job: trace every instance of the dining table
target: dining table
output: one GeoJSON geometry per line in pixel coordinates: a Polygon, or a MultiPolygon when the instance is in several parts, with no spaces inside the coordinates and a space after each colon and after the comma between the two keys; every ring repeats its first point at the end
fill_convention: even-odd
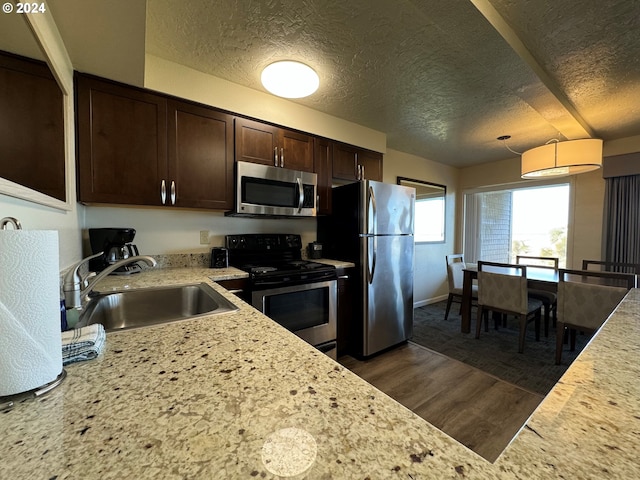
{"type": "MultiPolygon", "coordinates": [[[[557,269],[548,267],[526,265],[526,272],[527,284],[529,289],[545,290],[556,293],[559,279],[559,273],[557,269]]],[[[478,277],[478,269],[477,264],[467,264],[463,271],[463,287],[461,307],[461,333],[470,333],[471,321],[472,295],[472,287],[473,281],[478,277]]]]}

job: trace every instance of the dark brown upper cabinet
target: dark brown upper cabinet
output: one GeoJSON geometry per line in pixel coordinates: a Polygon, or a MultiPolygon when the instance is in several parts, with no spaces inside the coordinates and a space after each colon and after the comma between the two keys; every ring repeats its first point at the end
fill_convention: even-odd
{"type": "Polygon", "coordinates": [[[338,142],[334,142],[333,147],[333,157],[332,161],[333,175],[334,179],[350,181],[358,181],[364,179],[382,181],[382,169],[383,155],[379,153],[338,142]]]}
{"type": "Polygon", "coordinates": [[[174,187],[177,206],[183,206],[213,209],[233,209],[233,177],[233,116],[208,108],[179,101],[171,100],[168,105],[168,149],[168,178],[171,182],[169,188],[174,187]]]}
{"type": "Polygon", "coordinates": [[[332,204],[331,200],[332,198],[331,192],[332,186],[332,141],[322,138],[317,138],[315,142],[314,170],[317,175],[317,192],[318,196],[317,207],[317,213],[320,215],[327,215],[331,214],[332,204]]]}
{"type": "Polygon", "coordinates": [[[314,172],[314,137],[303,133],[281,128],[257,121],[241,118],[236,118],[235,129],[235,157],[237,161],[243,161],[310,172],[314,172]]]}
{"type": "Polygon", "coordinates": [[[233,117],[213,109],[168,97],[133,87],[78,74],[76,78],[77,97],[78,197],[80,202],[188,207],[218,209],[232,208],[233,182],[233,117]]]}
{"type": "Polygon", "coordinates": [[[62,201],[66,202],[63,93],[46,63],[7,53],[0,51],[0,177],[62,201]]]}

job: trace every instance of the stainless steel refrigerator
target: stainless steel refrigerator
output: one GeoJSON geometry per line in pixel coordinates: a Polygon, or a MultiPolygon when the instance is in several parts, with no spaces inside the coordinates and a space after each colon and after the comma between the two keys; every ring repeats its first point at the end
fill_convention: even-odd
{"type": "Polygon", "coordinates": [[[333,188],[332,193],[332,216],[318,219],[318,238],[327,248],[327,257],[350,261],[356,264],[358,288],[353,302],[357,302],[355,313],[350,329],[349,351],[357,356],[366,357],[402,342],[411,337],[413,330],[413,289],[415,189],[408,187],[372,181],[364,181],[333,188]]]}

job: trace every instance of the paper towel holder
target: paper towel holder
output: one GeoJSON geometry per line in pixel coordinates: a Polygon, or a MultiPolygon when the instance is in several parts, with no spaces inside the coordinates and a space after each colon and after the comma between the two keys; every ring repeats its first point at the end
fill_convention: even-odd
{"type": "Polygon", "coordinates": [[[22,228],[20,221],[14,217],[5,217],[0,220],[0,229],[5,230],[7,230],[7,225],[12,224],[15,230],[21,230],[22,228]]]}
{"type": "Polygon", "coordinates": [[[60,374],[54,380],[36,388],[27,391],[6,396],[0,396],[0,405],[6,405],[6,407],[0,407],[0,410],[11,408],[14,401],[31,396],[35,398],[39,397],[49,392],[61,384],[64,379],[66,378],[67,374],[66,370],[63,368],[60,374]]]}

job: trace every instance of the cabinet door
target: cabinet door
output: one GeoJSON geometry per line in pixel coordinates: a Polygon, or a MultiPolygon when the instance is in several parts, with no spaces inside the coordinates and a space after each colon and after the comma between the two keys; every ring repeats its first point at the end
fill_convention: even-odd
{"type": "Polygon", "coordinates": [[[280,166],[291,169],[312,172],[314,171],[313,155],[314,153],[314,139],[312,136],[297,132],[281,129],[279,138],[280,166]]]}
{"type": "Polygon", "coordinates": [[[166,175],[166,98],[130,87],[83,76],[77,76],[78,194],[78,200],[82,202],[93,202],[147,205],[162,205],[160,182],[166,175]]]}
{"type": "Polygon", "coordinates": [[[168,172],[167,181],[168,189],[167,204],[185,207],[192,207],[216,209],[232,209],[233,202],[233,116],[212,109],[188,103],[171,100],[168,105],[168,172]],[[172,198],[172,187],[175,193],[172,198]]]}
{"type": "Polygon", "coordinates": [[[358,163],[364,170],[364,178],[369,180],[382,181],[383,177],[382,167],[383,163],[383,156],[381,153],[363,150],[358,153],[358,163]]]}
{"type": "Polygon", "coordinates": [[[267,165],[276,166],[276,156],[279,160],[280,151],[279,153],[278,142],[279,128],[259,122],[241,118],[236,118],[235,123],[235,160],[267,165]]]}
{"type": "Polygon", "coordinates": [[[0,52],[0,177],[11,181],[63,201],[66,199],[63,95],[48,66],[44,63],[0,52]]]}
{"type": "Polygon", "coordinates": [[[321,215],[327,215],[331,214],[332,202],[331,204],[332,172],[332,150],[330,140],[319,138],[315,140],[314,170],[317,175],[317,190],[318,196],[317,209],[317,213],[321,215]]]}
{"type": "Polygon", "coordinates": [[[342,180],[357,181],[362,179],[358,176],[364,167],[364,178],[369,180],[382,181],[382,163],[383,155],[380,153],[337,142],[335,141],[333,151],[333,178],[342,180]]]}
{"type": "Polygon", "coordinates": [[[357,154],[359,150],[355,147],[348,145],[335,142],[333,148],[333,157],[332,161],[333,173],[333,178],[341,179],[344,180],[357,181],[357,154]]]}

